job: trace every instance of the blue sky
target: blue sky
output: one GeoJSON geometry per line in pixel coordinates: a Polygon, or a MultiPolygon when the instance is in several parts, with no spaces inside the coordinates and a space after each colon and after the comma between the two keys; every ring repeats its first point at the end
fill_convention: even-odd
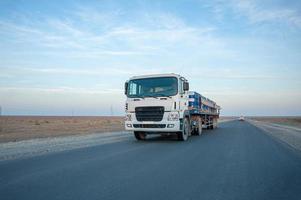
{"type": "Polygon", "coordinates": [[[111,107],[115,115],[122,115],[124,106],[123,84],[132,75],[174,72],[185,76],[190,82],[190,88],[218,102],[222,107],[222,115],[301,115],[301,1],[286,1],[216,0],[200,1],[192,0],[182,1],[170,0],[128,1],[124,0],[110,1],[27,1],[0,0],[0,102],[3,114],[46,115],[111,115],[111,107]]]}

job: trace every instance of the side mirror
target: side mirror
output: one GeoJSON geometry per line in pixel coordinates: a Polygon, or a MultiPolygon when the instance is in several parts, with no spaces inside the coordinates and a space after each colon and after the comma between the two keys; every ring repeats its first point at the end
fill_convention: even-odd
{"type": "Polygon", "coordinates": [[[125,82],[124,89],[125,89],[124,92],[126,96],[128,92],[128,82],[125,82]]]}
{"type": "Polygon", "coordinates": [[[183,85],[183,89],[184,91],[188,91],[189,89],[189,83],[188,82],[184,82],[183,85]]]}

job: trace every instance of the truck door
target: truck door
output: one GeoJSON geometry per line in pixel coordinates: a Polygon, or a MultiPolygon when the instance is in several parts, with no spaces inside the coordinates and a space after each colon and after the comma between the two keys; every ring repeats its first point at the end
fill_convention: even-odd
{"type": "Polygon", "coordinates": [[[184,91],[183,88],[184,81],[182,80],[180,80],[179,89],[179,108],[177,108],[181,111],[187,110],[188,108],[188,91],[184,91]]]}

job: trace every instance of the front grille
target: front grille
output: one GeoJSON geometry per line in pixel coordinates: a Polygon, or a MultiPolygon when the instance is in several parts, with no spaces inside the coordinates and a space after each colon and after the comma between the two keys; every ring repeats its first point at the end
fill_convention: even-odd
{"type": "Polygon", "coordinates": [[[133,127],[136,128],[166,128],[166,124],[133,124],[133,127]]]}
{"type": "Polygon", "coordinates": [[[164,107],[162,106],[154,106],[150,107],[136,107],[135,109],[136,117],[137,121],[161,121],[163,117],[164,113],[164,107]]]}

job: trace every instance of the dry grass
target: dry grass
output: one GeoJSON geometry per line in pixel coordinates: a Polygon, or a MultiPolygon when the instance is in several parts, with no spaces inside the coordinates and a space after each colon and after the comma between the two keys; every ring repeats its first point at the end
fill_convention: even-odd
{"type": "Polygon", "coordinates": [[[46,116],[0,116],[0,142],[16,141],[35,138],[51,137],[60,136],[81,134],[85,134],[101,132],[118,131],[124,130],[124,126],[123,117],[68,117],[46,116]]]}
{"type": "Polygon", "coordinates": [[[298,127],[299,128],[301,128],[301,117],[247,117],[251,119],[260,121],[265,122],[273,123],[282,125],[298,127]]]}

